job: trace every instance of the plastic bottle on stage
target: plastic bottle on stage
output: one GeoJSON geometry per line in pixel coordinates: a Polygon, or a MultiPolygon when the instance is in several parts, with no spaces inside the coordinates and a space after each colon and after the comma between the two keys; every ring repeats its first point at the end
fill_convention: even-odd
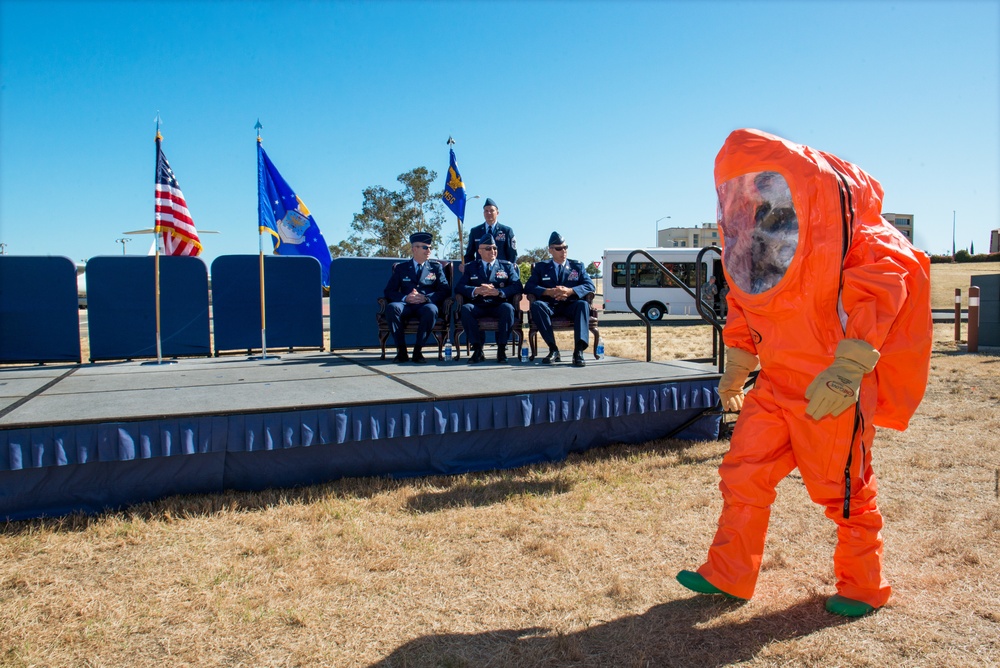
{"type": "Polygon", "coordinates": [[[453,356],[452,345],[450,341],[445,344],[444,351],[445,361],[448,362],[452,361],[452,354],[453,356]]]}
{"type": "Polygon", "coordinates": [[[599,341],[596,346],[595,352],[597,359],[604,359],[604,345],[603,341],[599,341]]]}
{"type": "Polygon", "coordinates": [[[526,342],[522,342],[520,357],[521,363],[527,363],[529,360],[529,350],[528,346],[526,342]]]}

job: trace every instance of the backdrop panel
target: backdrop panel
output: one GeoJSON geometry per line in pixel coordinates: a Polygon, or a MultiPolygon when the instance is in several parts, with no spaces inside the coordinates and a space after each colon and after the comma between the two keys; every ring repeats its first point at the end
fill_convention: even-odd
{"type": "MultiPolygon", "coordinates": [[[[266,344],[269,349],[310,348],[324,349],[321,268],[317,260],[309,256],[269,256],[264,257],[266,344]]],[[[213,320],[216,352],[236,350],[260,350],[262,346],[260,296],[260,255],[227,255],[218,257],[212,264],[213,320]]]]}
{"type": "Polygon", "coordinates": [[[379,347],[378,334],[375,316],[378,308],[377,299],[384,296],[384,289],[390,277],[392,266],[401,260],[397,258],[364,258],[343,257],[333,259],[330,268],[330,348],[334,349],[379,347]]]}
{"type": "Polygon", "coordinates": [[[0,363],[31,362],[81,362],[81,355],[76,270],[74,262],[64,257],[0,256],[0,363]]]}
{"type": "MultiPolygon", "coordinates": [[[[379,348],[377,327],[375,317],[378,308],[377,299],[384,296],[384,289],[389,279],[393,264],[409,259],[391,258],[368,258],[343,257],[333,259],[330,268],[330,326],[331,350],[351,348],[379,348]]],[[[456,281],[461,275],[458,270],[458,262],[453,262],[453,275],[456,281]]]]}
{"type": "MultiPolygon", "coordinates": [[[[90,360],[148,358],[157,356],[155,303],[156,299],[154,257],[105,256],[93,258],[87,262],[86,278],[88,302],[88,325],[91,353],[90,360]]],[[[209,356],[211,352],[210,338],[207,271],[204,263],[200,258],[160,256],[160,276],[161,350],[164,357],[191,356],[209,356]]]]}

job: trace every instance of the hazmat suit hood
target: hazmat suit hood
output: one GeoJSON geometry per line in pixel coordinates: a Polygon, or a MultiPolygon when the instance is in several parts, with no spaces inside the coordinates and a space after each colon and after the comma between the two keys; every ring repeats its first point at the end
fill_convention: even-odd
{"type": "Polygon", "coordinates": [[[724,334],[727,345],[740,347],[759,356],[762,368],[775,378],[791,400],[831,362],[838,343],[845,338],[865,340],[882,355],[875,372],[879,396],[875,424],[903,429],[922,398],[928,374],[932,326],[929,302],[929,260],[881,216],[883,190],[879,182],[854,165],[831,155],[758,130],[744,129],[731,132],[715,161],[715,182],[718,195],[718,218],[731,315],[724,334]]]}

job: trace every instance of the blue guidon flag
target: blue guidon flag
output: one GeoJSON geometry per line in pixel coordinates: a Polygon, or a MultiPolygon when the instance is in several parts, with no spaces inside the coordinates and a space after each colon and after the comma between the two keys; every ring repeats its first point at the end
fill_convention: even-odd
{"type": "Polygon", "coordinates": [[[466,204],[466,193],[464,183],[458,170],[454,150],[450,148],[450,163],[444,191],[442,198],[444,202],[460,221],[464,221],[464,217],[466,204]]]}
{"type": "Polygon", "coordinates": [[[312,256],[320,263],[323,288],[329,288],[329,268],[332,258],[326,241],[307,207],[284,180],[267,155],[258,138],[258,198],[259,230],[272,236],[275,254],[312,256]]]}

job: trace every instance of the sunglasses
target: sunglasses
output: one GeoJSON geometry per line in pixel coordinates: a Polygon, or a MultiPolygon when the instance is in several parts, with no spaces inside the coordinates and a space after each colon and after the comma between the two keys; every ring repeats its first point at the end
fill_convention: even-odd
{"type": "Polygon", "coordinates": [[[414,244],[413,247],[417,249],[426,250],[428,250],[432,248],[432,246],[419,244],[414,244]]]}
{"type": "Polygon", "coordinates": [[[478,248],[485,250],[493,250],[493,251],[497,250],[497,246],[493,245],[488,246],[486,245],[482,245],[478,248]]]}
{"type": "Polygon", "coordinates": [[[552,246],[551,249],[557,251],[564,251],[568,249],[568,245],[563,245],[561,246],[552,246]]]}

